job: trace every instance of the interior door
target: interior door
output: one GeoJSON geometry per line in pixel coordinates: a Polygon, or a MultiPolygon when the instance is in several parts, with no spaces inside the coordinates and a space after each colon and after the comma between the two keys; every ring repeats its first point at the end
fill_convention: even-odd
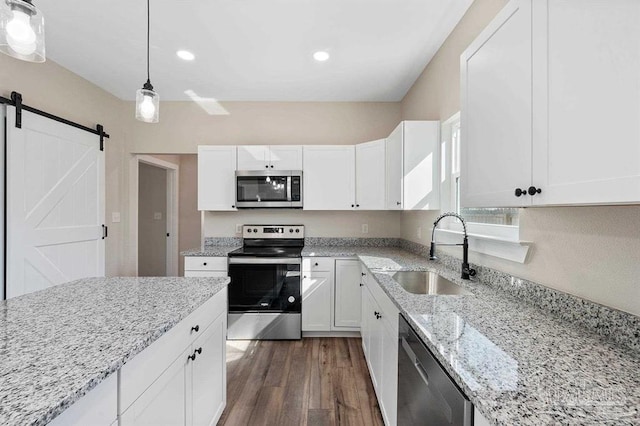
{"type": "Polygon", "coordinates": [[[7,297],[13,297],[84,277],[104,276],[105,266],[105,242],[103,238],[103,229],[105,205],[104,170],[104,152],[100,150],[99,136],[26,111],[22,111],[22,128],[14,126],[16,111],[14,107],[8,106],[7,111],[7,195],[6,199],[7,249],[6,271],[7,275],[7,297]]]}

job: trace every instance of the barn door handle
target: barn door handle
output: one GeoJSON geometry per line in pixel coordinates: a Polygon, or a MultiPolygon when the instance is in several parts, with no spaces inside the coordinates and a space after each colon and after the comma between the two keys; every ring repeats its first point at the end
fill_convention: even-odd
{"type": "Polygon", "coordinates": [[[103,224],[102,227],[103,233],[102,238],[103,240],[108,237],[108,226],[107,226],[103,224]]]}

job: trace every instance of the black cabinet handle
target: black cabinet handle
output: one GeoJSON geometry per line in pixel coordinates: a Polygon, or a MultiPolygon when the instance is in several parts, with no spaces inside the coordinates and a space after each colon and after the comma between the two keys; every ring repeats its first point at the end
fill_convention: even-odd
{"type": "Polygon", "coordinates": [[[528,194],[532,196],[536,194],[540,194],[542,192],[540,188],[537,188],[533,186],[530,186],[528,189],[528,194]]]}
{"type": "Polygon", "coordinates": [[[269,168],[269,166],[267,165],[265,165],[265,168],[269,168]]]}
{"type": "Polygon", "coordinates": [[[202,352],[202,348],[201,347],[197,349],[194,351],[194,355],[196,352],[199,354],[203,353],[202,352]]]}
{"type": "Polygon", "coordinates": [[[359,286],[362,287],[365,285],[362,283],[360,283],[359,286]]]}
{"type": "Polygon", "coordinates": [[[360,207],[360,205],[358,204],[356,204],[356,207],[360,207]]]}
{"type": "Polygon", "coordinates": [[[316,261],[315,266],[319,266],[319,265],[316,261]]]}
{"type": "Polygon", "coordinates": [[[274,168],[274,166],[272,165],[269,167],[274,168]]]}
{"type": "Polygon", "coordinates": [[[401,204],[401,202],[396,202],[396,203],[399,207],[401,204]]]}
{"type": "Polygon", "coordinates": [[[237,206],[233,205],[230,207],[234,208],[237,206]]]}
{"type": "Polygon", "coordinates": [[[207,266],[207,262],[203,262],[203,266],[207,266]]]}
{"type": "Polygon", "coordinates": [[[192,326],[191,330],[197,332],[199,332],[199,325],[197,325],[193,327],[192,326]]]}
{"type": "Polygon", "coordinates": [[[190,361],[195,361],[196,357],[195,351],[194,354],[188,356],[188,359],[192,360],[190,361]]]}
{"type": "Polygon", "coordinates": [[[363,276],[363,277],[367,275],[365,274],[367,273],[361,272],[361,276],[363,276]]]}
{"type": "Polygon", "coordinates": [[[353,203],[351,206],[352,208],[356,206],[354,205],[353,203]]]}
{"type": "Polygon", "coordinates": [[[307,278],[306,274],[304,277],[303,275],[303,279],[306,279],[307,278]]]}
{"type": "Polygon", "coordinates": [[[527,193],[526,189],[516,188],[515,191],[515,196],[518,197],[525,195],[527,195],[527,193]]]}

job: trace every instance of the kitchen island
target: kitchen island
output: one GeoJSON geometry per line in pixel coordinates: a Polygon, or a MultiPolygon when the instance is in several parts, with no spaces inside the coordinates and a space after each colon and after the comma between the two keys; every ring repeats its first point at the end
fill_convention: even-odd
{"type": "MultiPolygon", "coordinates": [[[[100,399],[104,405],[118,399],[112,394],[118,389],[121,406],[115,405],[88,411],[107,412],[107,425],[121,417],[135,419],[140,413],[134,401],[145,398],[167,366],[152,362],[134,363],[139,359],[146,362],[148,358],[173,360],[197,346],[199,337],[205,338],[208,330],[226,329],[226,297],[229,278],[95,278],[83,279],[0,302],[0,425],[42,425],[54,420],[63,424],[86,421],[85,414],[74,408],[91,395],[92,389],[105,385],[105,397],[100,399]],[[74,410],[73,416],[64,417],[74,410]]],[[[215,366],[207,368],[209,372],[223,373],[215,391],[224,399],[226,387],[225,371],[218,372],[217,367],[224,364],[224,337],[218,345],[203,354],[193,354],[192,364],[196,364],[196,355],[210,361],[213,352],[218,355],[215,366]]],[[[188,375],[187,364],[180,358],[180,365],[188,375]]],[[[208,338],[207,342],[217,345],[216,340],[208,338]]]]}

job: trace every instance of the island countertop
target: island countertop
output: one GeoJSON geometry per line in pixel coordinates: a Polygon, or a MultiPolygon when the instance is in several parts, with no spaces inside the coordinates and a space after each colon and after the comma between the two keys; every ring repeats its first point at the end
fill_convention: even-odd
{"type": "MultiPolygon", "coordinates": [[[[399,248],[388,247],[306,246],[302,256],[352,257],[359,258],[374,276],[378,283],[456,383],[491,424],[510,425],[541,425],[556,424],[587,425],[640,425],[640,355],[631,348],[619,345],[587,328],[560,318],[532,304],[531,300],[515,297],[482,282],[466,281],[442,264],[399,248]],[[434,271],[472,292],[469,296],[440,296],[412,294],[404,290],[391,276],[397,270],[434,271]]],[[[563,299],[557,298],[552,303],[563,305],[563,299]]],[[[530,298],[540,297],[540,293],[531,292],[530,298]]],[[[524,285],[517,279],[509,285],[524,285]]],[[[589,309],[574,314],[589,315],[589,309]]],[[[638,318],[627,325],[634,328],[638,318]]],[[[569,311],[573,305],[559,306],[569,311]]]]}
{"type": "Polygon", "coordinates": [[[178,323],[228,285],[229,277],[219,278],[91,278],[79,280],[0,302],[0,425],[37,425],[46,424],[178,323]]]}

